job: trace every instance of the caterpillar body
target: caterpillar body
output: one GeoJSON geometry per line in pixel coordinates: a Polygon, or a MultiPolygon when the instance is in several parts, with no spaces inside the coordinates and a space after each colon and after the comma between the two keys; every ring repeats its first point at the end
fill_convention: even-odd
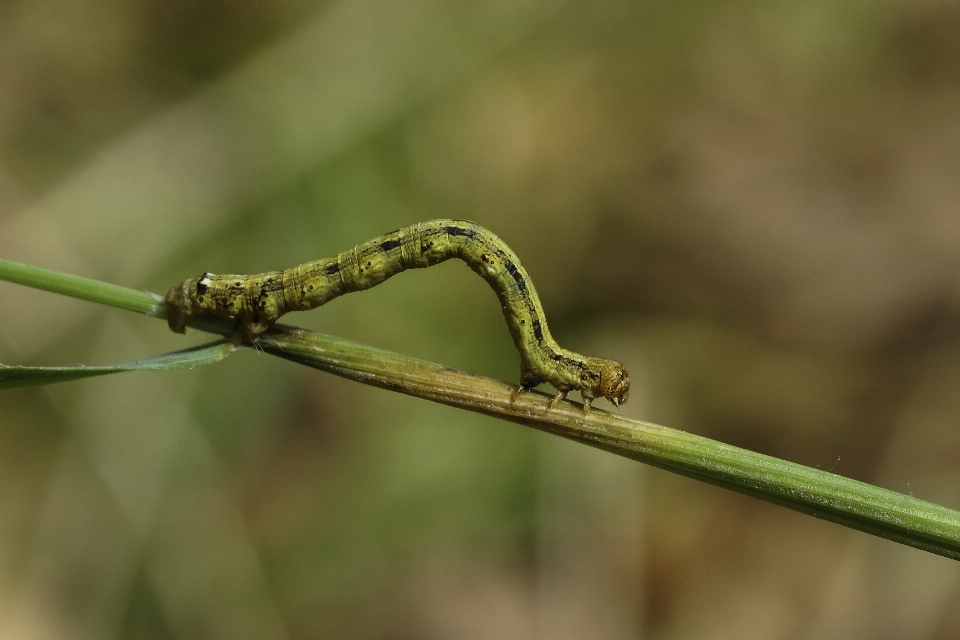
{"type": "Polygon", "coordinates": [[[548,381],[558,391],[550,406],[563,399],[571,389],[580,391],[587,412],[594,397],[604,397],[618,406],[627,399],[629,384],[628,374],[621,363],[602,358],[584,356],[560,347],[549,333],[542,307],[532,282],[514,252],[493,233],[472,222],[460,220],[434,220],[413,225],[376,238],[335,256],[303,264],[289,269],[248,276],[203,274],[171,288],[166,297],[168,324],[173,331],[183,333],[189,320],[202,314],[237,318],[239,334],[248,341],[254,341],[286,312],[313,309],[343,294],[367,289],[406,269],[425,268],[452,258],[460,258],[490,284],[499,298],[505,319],[521,358],[520,384],[514,395],[548,381]]]}

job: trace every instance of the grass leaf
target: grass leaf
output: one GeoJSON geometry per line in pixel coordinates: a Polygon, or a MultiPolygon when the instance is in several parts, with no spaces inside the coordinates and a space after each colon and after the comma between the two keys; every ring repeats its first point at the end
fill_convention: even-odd
{"type": "Polygon", "coordinates": [[[212,343],[123,364],[103,366],[88,366],[84,365],[43,367],[39,366],[9,366],[0,364],[0,390],[50,384],[121,372],[141,370],[187,369],[220,361],[237,348],[227,341],[221,340],[212,343]]]}

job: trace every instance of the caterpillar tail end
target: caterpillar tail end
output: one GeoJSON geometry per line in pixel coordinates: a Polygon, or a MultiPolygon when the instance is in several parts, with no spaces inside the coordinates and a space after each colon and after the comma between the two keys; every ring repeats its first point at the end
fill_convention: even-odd
{"type": "Polygon", "coordinates": [[[175,286],[169,290],[166,296],[166,308],[168,325],[171,330],[177,333],[185,333],[187,323],[194,314],[190,294],[190,285],[191,281],[187,280],[180,284],[175,286]]]}

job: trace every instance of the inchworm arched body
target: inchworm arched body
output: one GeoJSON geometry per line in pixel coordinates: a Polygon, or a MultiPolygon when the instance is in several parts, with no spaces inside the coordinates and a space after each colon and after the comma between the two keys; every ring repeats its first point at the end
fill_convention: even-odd
{"type": "Polygon", "coordinates": [[[460,258],[490,284],[499,298],[506,321],[521,358],[520,392],[547,381],[559,391],[551,406],[572,390],[580,390],[586,411],[594,398],[603,396],[618,406],[627,399],[630,380],[622,364],[616,361],[580,355],[560,347],[549,333],[541,304],[530,278],[512,250],[490,231],[469,221],[457,220],[435,220],[407,227],[377,238],[334,256],[287,269],[248,276],[203,274],[173,287],[166,296],[168,323],[173,331],[183,333],[190,318],[202,315],[224,316],[237,319],[239,333],[252,342],[281,316],[289,311],[313,309],[343,294],[367,289],[406,269],[424,268],[452,258],[460,258]]]}

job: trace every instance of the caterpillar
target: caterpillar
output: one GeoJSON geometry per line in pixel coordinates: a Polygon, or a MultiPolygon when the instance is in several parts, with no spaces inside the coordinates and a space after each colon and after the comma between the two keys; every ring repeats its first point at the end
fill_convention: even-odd
{"type": "Polygon", "coordinates": [[[189,320],[195,316],[210,315],[236,318],[239,336],[252,343],[284,313],[316,308],[343,294],[367,289],[406,269],[425,268],[452,258],[460,258],[490,284],[498,296],[507,325],[521,358],[520,382],[512,398],[544,382],[550,383],[558,392],[549,403],[550,409],[574,389],[581,393],[585,412],[589,411],[593,398],[604,397],[617,406],[627,400],[630,379],[622,363],[602,358],[584,356],[560,347],[549,333],[542,307],[532,281],[514,252],[492,232],[472,222],[461,220],[435,220],[421,223],[386,234],[331,257],[303,264],[289,269],[248,276],[205,273],[172,287],[166,297],[168,323],[173,332],[184,333],[189,320]]]}

